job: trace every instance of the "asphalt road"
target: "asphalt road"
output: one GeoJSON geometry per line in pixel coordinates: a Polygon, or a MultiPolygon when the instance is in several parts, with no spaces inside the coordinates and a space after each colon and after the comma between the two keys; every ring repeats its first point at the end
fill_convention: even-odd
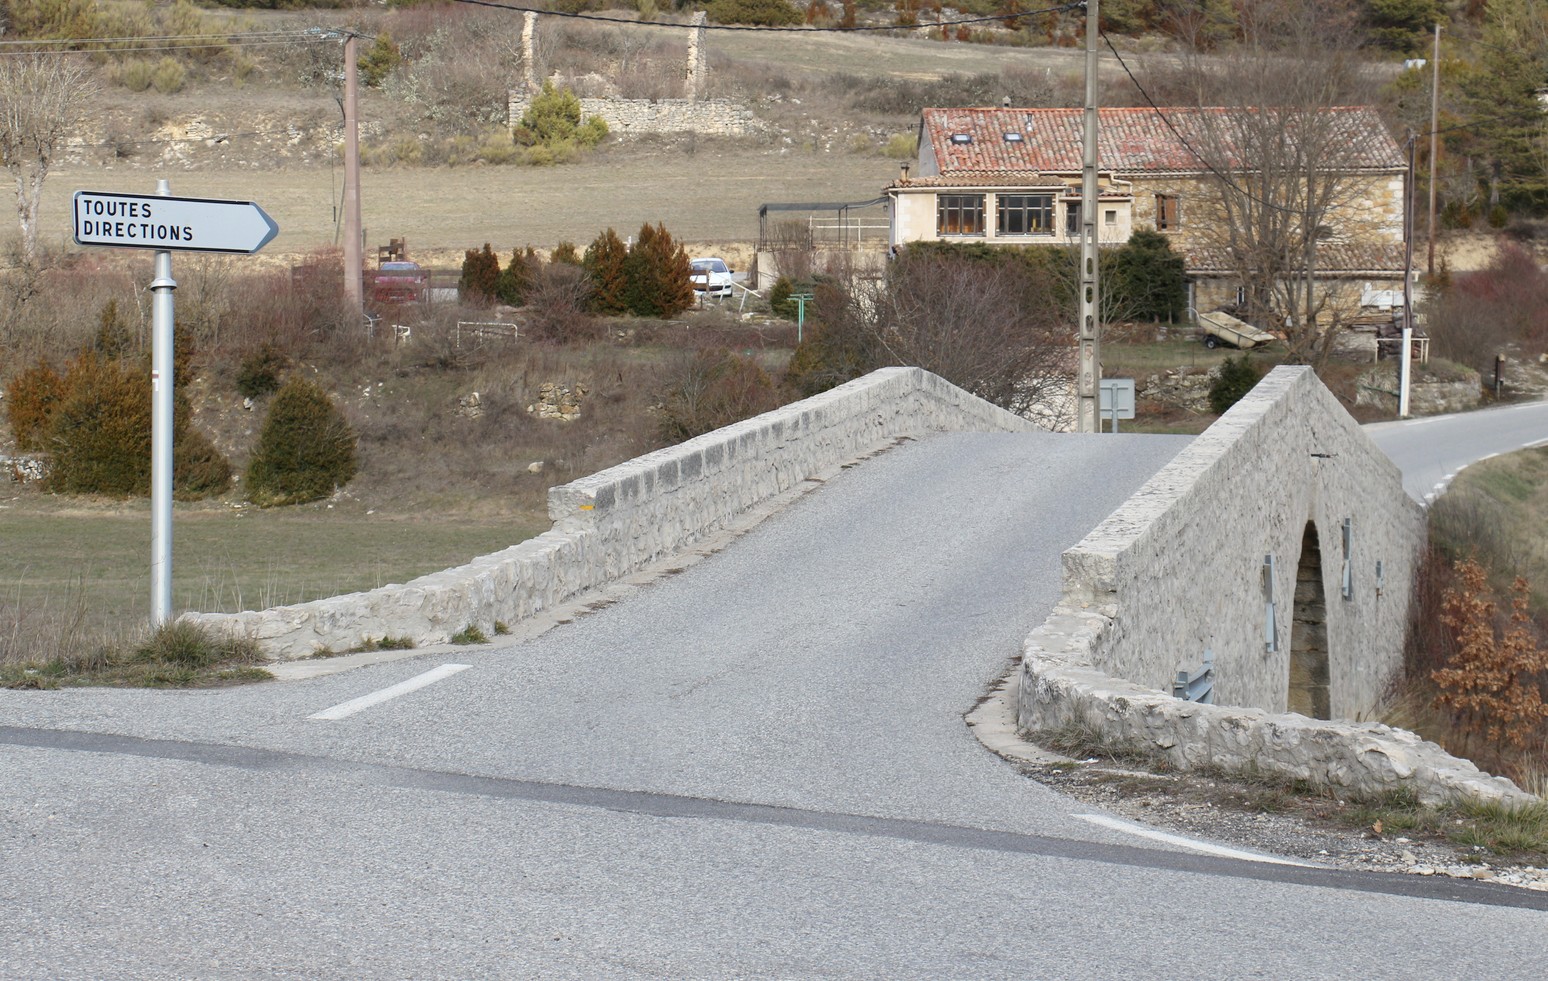
{"type": "Polygon", "coordinates": [[[1413,499],[1426,504],[1439,495],[1463,467],[1498,454],[1548,443],[1548,402],[1538,401],[1464,413],[1424,417],[1365,426],[1366,433],[1402,468],[1404,488],[1413,499]]]}
{"type": "Polygon", "coordinates": [[[974,434],[909,442],[844,472],[715,555],[537,637],[513,645],[427,654],[315,679],[205,692],[104,691],[0,692],[0,977],[1060,977],[1530,977],[1548,972],[1548,896],[1482,883],[1339,872],[1211,857],[1090,824],[1086,808],[1025,778],[978,746],[961,721],[1057,597],[1059,556],[1187,442],[1181,437],[974,434]],[[330,722],[308,717],[451,662],[468,666],[435,683],[330,722]]]}

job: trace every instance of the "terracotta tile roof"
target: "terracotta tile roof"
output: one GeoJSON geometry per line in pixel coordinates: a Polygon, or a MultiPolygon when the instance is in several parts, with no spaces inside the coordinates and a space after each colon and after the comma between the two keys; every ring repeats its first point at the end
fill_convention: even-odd
{"type": "MultiPolygon", "coordinates": [[[[913,177],[894,181],[888,188],[907,187],[911,188],[930,187],[1013,188],[1067,192],[1078,196],[1080,191],[1079,183],[1037,174],[1001,172],[982,172],[970,174],[957,174],[918,178],[913,177]]],[[[1100,194],[1103,199],[1114,198],[1130,198],[1132,194],[1103,187],[1100,194]]]]}
{"type": "MultiPolygon", "coordinates": [[[[1317,247],[1317,271],[1319,275],[1354,275],[1379,273],[1401,278],[1406,263],[1403,244],[1378,244],[1324,243],[1317,247]]],[[[1229,252],[1223,248],[1189,247],[1185,245],[1180,247],[1188,273],[1231,273],[1235,271],[1229,252]]]]}
{"type": "MultiPolygon", "coordinates": [[[[924,109],[922,138],[930,144],[942,175],[1001,173],[1074,173],[1082,168],[1083,110],[1024,108],[924,109]],[[952,142],[953,134],[969,136],[969,142],[952,142]],[[1006,133],[1021,133],[1020,141],[1007,141],[1006,133]]],[[[1159,111],[1147,107],[1099,109],[1099,168],[1120,174],[1198,172],[1206,169],[1191,148],[1211,145],[1204,134],[1228,127],[1232,115],[1243,111],[1229,108],[1164,108],[1159,111]]],[[[1368,107],[1329,108],[1342,135],[1337,141],[1345,158],[1332,163],[1343,169],[1403,170],[1405,165],[1400,151],[1374,110],[1368,107]]]]}

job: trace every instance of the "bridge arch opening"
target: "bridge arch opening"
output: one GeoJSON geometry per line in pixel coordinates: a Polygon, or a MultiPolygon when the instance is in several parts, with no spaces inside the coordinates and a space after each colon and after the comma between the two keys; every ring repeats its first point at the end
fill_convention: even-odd
{"type": "Polygon", "coordinates": [[[1315,719],[1330,719],[1329,662],[1326,622],[1326,604],[1319,537],[1314,523],[1308,522],[1304,532],[1297,570],[1291,631],[1287,706],[1290,711],[1315,719]]]}

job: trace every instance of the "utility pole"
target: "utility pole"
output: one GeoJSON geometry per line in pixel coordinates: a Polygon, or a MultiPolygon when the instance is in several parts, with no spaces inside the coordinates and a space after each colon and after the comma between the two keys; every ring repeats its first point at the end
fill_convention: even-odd
{"type": "Polygon", "coordinates": [[[363,275],[361,206],[360,201],[360,164],[358,134],[358,90],[357,47],[358,35],[352,31],[344,35],[345,80],[343,106],[345,130],[345,228],[343,252],[346,297],[353,311],[359,313],[363,311],[362,280],[363,275]]]}
{"type": "Polygon", "coordinates": [[[1432,59],[1432,99],[1430,129],[1427,244],[1427,278],[1432,281],[1435,273],[1436,190],[1435,177],[1438,164],[1438,128],[1439,52],[1441,25],[1437,22],[1434,28],[1434,41],[1432,59]]]}
{"type": "Polygon", "coordinates": [[[1077,431],[1098,433],[1100,427],[1099,398],[1100,359],[1099,344],[1100,340],[1097,223],[1099,194],[1097,141],[1098,135],[1097,101],[1098,97],[1097,40],[1099,23],[1098,0],[1086,0],[1085,93],[1081,211],[1081,283],[1078,314],[1078,408],[1077,431]]]}
{"type": "Polygon", "coordinates": [[[1408,142],[1408,167],[1405,183],[1404,214],[1404,234],[1405,262],[1403,288],[1404,303],[1400,353],[1402,358],[1399,370],[1399,418],[1408,418],[1410,410],[1411,356],[1413,331],[1412,263],[1413,259],[1413,218],[1416,177],[1415,157],[1418,135],[1410,131],[1408,142]]]}

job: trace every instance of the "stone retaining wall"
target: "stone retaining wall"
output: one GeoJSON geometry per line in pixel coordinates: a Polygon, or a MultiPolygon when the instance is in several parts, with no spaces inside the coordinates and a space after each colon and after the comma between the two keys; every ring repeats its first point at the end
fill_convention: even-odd
{"type": "Polygon", "coordinates": [[[1106,739],[1164,756],[1178,767],[1258,768],[1366,794],[1413,785],[1426,800],[1528,798],[1507,781],[1489,776],[1409,733],[1359,721],[1322,721],[1287,713],[1298,563],[1308,523],[1319,538],[1324,621],[1327,650],[1329,713],[1336,720],[1370,719],[1401,666],[1414,567],[1426,532],[1421,510],[1403,493],[1400,474],[1307,368],[1279,367],[1064,557],[1064,600],[1024,644],[1017,721],[1024,730],[1052,730],[1073,723],[1099,726],[1106,739]],[[1177,670],[1198,669],[1208,648],[1214,654],[1215,705],[1192,704],[1170,696],[1177,670]],[[1275,650],[1268,645],[1266,555],[1274,554],[1275,650]],[[1342,523],[1348,517],[1353,529],[1349,595],[1343,592],[1342,523]]]}
{"type": "MultiPolygon", "coordinates": [[[[740,103],[722,99],[697,100],[681,99],[631,99],[581,98],[582,117],[600,116],[612,135],[627,135],[690,132],[707,135],[741,136],[757,132],[763,127],[751,111],[740,103]]],[[[513,94],[508,103],[508,118],[511,126],[518,124],[526,113],[530,101],[523,95],[513,94]]]]}
{"type": "Polygon", "coordinates": [[[490,633],[495,622],[514,624],[599,585],[615,581],[724,530],[752,508],[902,437],[937,431],[1016,431],[1036,428],[1029,422],[975,397],[919,368],[888,368],[804,400],[550,490],[549,513],[555,526],[543,535],[459,567],[380,589],[264,611],[232,614],[185,614],[184,619],[221,632],[252,637],[270,659],[299,658],[325,648],[346,651],[370,638],[407,637],[421,645],[442,642],[472,623],[490,633]]]}

